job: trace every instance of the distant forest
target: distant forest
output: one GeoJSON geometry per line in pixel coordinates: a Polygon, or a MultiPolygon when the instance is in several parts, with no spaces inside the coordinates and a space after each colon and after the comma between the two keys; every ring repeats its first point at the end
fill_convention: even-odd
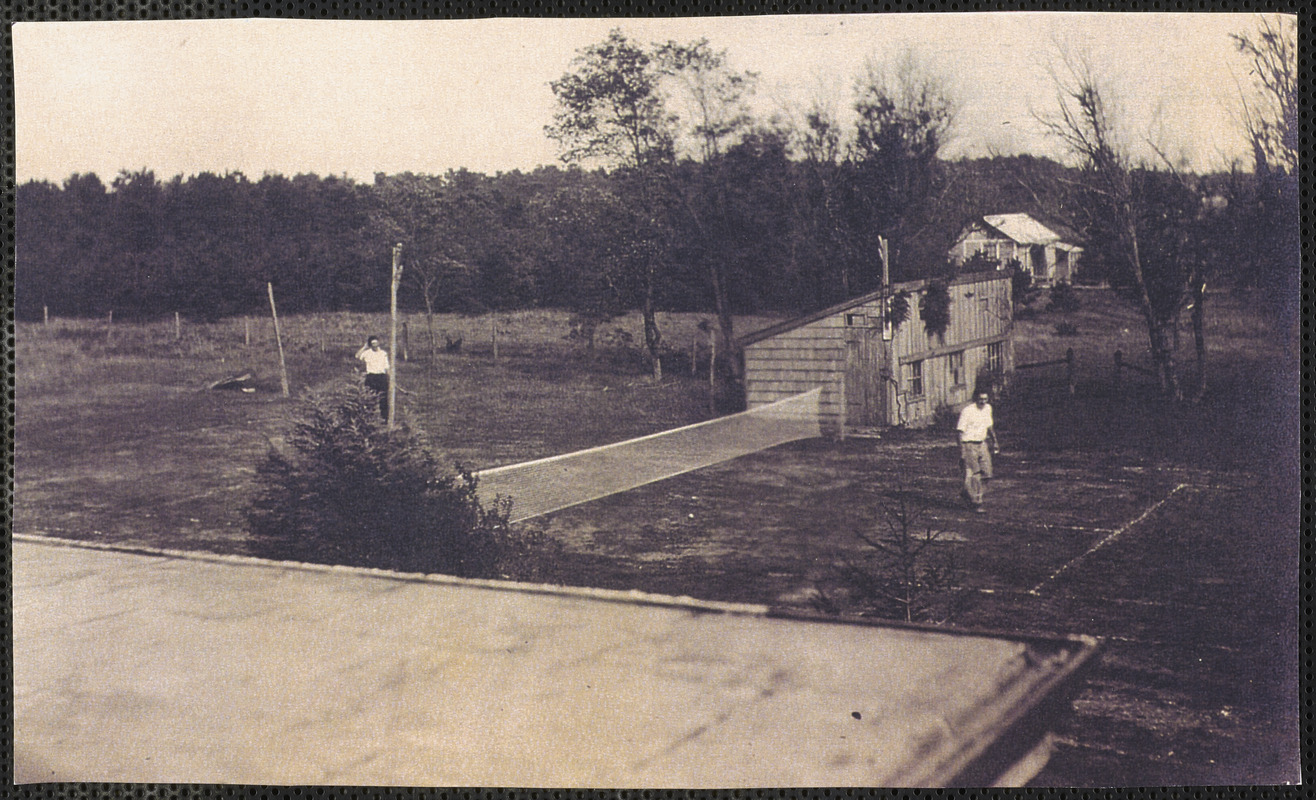
{"type": "MultiPolygon", "coordinates": [[[[266,304],[266,281],[274,284],[281,308],[290,313],[386,309],[392,244],[402,242],[405,264],[399,302],[407,309],[462,312],[539,307],[605,312],[636,308],[639,285],[632,262],[640,259],[655,276],[655,305],[667,311],[711,311],[714,297],[705,263],[717,259],[735,313],[812,310],[876,288],[882,274],[876,234],[861,202],[845,196],[860,176],[846,166],[790,158],[784,141],[756,136],[727,151],[715,182],[696,164],[678,164],[650,185],[659,198],[640,238],[620,197],[633,190],[628,172],[548,168],[488,176],[459,170],[442,176],[378,175],[372,185],[335,177],[265,175],[255,182],[238,173],[160,180],[150,171],[119,174],[108,186],[94,174],[75,174],[62,183],[30,182],[17,187],[16,312],[20,319],[41,319],[43,305],[56,315],[149,318],[176,312],[208,319],[262,311],[266,304]]],[[[965,223],[986,213],[1025,212],[1070,223],[1068,187],[1077,184],[1076,171],[1044,159],[1022,156],[936,163],[935,186],[920,224],[891,246],[893,281],[948,274],[947,250],[965,223]]],[[[1222,198],[1230,177],[1216,176],[1222,198]]]]}

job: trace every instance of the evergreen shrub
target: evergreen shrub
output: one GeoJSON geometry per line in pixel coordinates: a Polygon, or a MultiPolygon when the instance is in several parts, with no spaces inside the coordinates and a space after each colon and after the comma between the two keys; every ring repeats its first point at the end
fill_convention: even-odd
{"type": "Polygon", "coordinates": [[[498,577],[502,552],[510,541],[509,520],[511,503],[502,499],[486,508],[476,495],[477,478],[459,464],[454,474],[445,474],[419,434],[402,425],[390,432],[380,418],[376,396],[355,385],[309,395],[282,448],[273,448],[257,470],[257,494],[245,512],[255,554],[271,558],[475,577],[498,577]]]}

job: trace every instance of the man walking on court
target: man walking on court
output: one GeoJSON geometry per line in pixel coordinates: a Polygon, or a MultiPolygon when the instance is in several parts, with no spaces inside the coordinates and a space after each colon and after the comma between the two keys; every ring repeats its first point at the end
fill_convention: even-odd
{"type": "Polygon", "coordinates": [[[378,338],[370,335],[366,344],[355,354],[355,358],[364,362],[366,371],[365,380],[365,387],[378,396],[381,415],[387,421],[389,408],[388,403],[389,376],[390,366],[388,353],[382,350],[378,338]]]}
{"type": "Polygon", "coordinates": [[[964,485],[963,494],[976,512],[983,513],[984,482],[992,477],[992,453],[1000,453],[994,429],[992,408],[989,402],[989,393],[983,389],[977,389],[974,395],[974,401],[965,407],[959,415],[957,429],[964,475],[964,485]],[[987,448],[990,439],[991,453],[987,448]]]}

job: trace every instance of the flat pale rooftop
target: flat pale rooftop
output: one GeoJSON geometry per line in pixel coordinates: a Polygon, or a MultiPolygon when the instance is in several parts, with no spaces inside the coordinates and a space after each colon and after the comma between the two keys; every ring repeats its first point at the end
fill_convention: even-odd
{"type": "Polygon", "coordinates": [[[232,558],[118,551],[16,537],[13,543],[15,738],[16,780],[450,786],[690,787],[938,785],[952,781],[1015,723],[1065,683],[1094,649],[1091,640],[1017,641],[1003,637],[774,618],[762,608],[621,593],[555,589],[232,558]]]}

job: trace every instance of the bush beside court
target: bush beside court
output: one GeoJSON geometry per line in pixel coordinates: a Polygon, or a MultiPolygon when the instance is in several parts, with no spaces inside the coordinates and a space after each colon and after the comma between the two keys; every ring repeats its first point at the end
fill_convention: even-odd
{"type": "Polygon", "coordinates": [[[256,471],[256,494],[246,511],[254,553],[272,558],[364,566],[411,572],[434,572],[470,577],[494,577],[504,556],[500,547],[509,537],[510,500],[486,508],[476,496],[476,479],[464,467],[446,475],[420,435],[405,426],[389,431],[380,419],[376,397],[362,388],[349,386],[309,395],[282,449],[273,449],[256,471]]]}

